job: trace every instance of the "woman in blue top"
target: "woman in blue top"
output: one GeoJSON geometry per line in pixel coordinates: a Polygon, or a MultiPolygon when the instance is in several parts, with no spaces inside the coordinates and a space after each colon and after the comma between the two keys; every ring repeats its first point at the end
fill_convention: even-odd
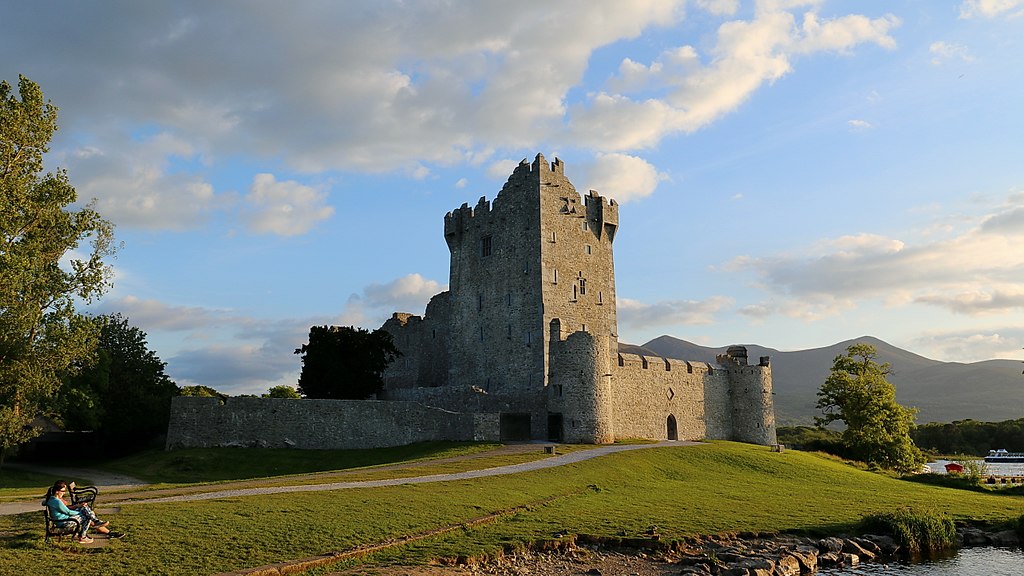
{"type": "Polygon", "coordinates": [[[78,530],[75,540],[81,543],[91,543],[92,539],[87,536],[87,532],[90,526],[95,525],[99,531],[106,533],[110,531],[106,526],[109,522],[99,520],[87,505],[76,506],[70,509],[62,499],[67,490],[67,483],[59,479],[48,491],[42,504],[49,508],[50,514],[58,526],[64,527],[71,523],[76,523],[78,530]]]}

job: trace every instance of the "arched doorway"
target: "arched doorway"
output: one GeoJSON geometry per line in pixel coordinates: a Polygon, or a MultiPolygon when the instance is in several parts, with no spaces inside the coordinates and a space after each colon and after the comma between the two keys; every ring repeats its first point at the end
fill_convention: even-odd
{"type": "Polygon", "coordinates": [[[670,414],[667,419],[667,439],[671,441],[678,440],[677,422],[674,416],[670,414]]]}

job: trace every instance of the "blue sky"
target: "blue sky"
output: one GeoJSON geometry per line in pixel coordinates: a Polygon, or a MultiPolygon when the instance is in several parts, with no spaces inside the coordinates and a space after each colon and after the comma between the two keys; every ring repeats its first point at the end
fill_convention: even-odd
{"type": "Polygon", "coordinates": [[[1020,356],[1024,326],[1024,0],[739,1],[373,2],[21,2],[5,7],[0,26],[0,77],[14,83],[20,73],[37,82],[60,109],[61,128],[48,155],[48,168],[65,167],[84,201],[93,197],[125,245],[113,261],[114,286],[91,312],[120,312],[143,331],[178,385],[203,384],[231,394],[260,393],[277,384],[294,384],[301,364],[292,351],[305,342],[311,325],[340,324],[377,328],[394,310],[422,313],[428,298],[447,286],[448,252],[442,235],[444,212],[496,194],[515,164],[538,153],[561,158],[578,190],[594,189],[622,204],[615,248],[621,341],[640,344],[663,333],[713,347],[746,342],[786,350],[813,348],[868,334],[934,359],[963,362],[1020,356]]]}

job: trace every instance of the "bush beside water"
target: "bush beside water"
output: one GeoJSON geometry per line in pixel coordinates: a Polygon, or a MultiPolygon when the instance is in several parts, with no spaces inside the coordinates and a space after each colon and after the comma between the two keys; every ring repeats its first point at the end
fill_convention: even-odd
{"type": "Polygon", "coordinates": [[[956,540],[956,532],[954,522],[945,516],[930,512],[924,512],[907,509],[899,509],[892,512],[885,512],[866,516],[861,522],[860,527],[865,532],[880,532],[893,535],[897,542],[911,553],[932,552],[954,547],[956,540]]]}

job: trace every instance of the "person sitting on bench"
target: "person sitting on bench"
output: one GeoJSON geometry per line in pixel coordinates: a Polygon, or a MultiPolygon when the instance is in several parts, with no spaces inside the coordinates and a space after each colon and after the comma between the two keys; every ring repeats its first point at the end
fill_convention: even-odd
{"type": "Polygon", "coordinates": [[[76,542],[83,543],[90,543],[94,540],[87,536],[87,530],[94,525],[99,533],[109,533],[108,522],[99,520],[90,508],[84,503],[78,504],[68,507],[62,499],[67,490],[67,483],[59,479],[47,492],[43,505],[48,507],[51,515],[58,526],[65,526],[70,522],[78,522],[78,533],[75,538],[76,542]]]}

